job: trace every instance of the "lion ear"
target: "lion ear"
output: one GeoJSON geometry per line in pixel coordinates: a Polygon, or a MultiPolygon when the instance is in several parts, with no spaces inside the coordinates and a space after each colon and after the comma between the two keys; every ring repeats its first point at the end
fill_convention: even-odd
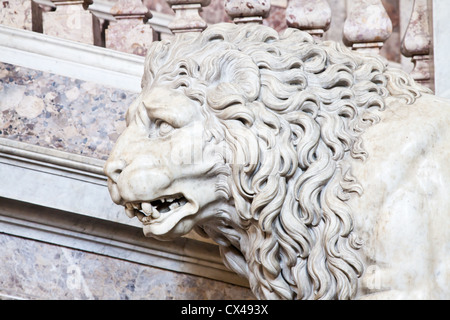
{"type": "Polygon", "coordinates": [[[247,55],[237,50],[228,50],[222,55],[212,59],[204,65],[207,68],[205,78],[209,85],[208,94],[208,102],[214,109],[222,109],[233,104],[243,104],[256,100],[259,95],[260,87],[260,76],[259,69],[253,60],[247,55]]]}

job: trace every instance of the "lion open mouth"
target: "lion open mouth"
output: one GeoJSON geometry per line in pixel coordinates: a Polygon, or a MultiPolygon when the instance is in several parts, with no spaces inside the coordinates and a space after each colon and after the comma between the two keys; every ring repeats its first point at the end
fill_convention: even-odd
{"type": "Polygon", "coordinates": [[[177,211],[184,206],[189,202],[183,195],[177,195],[175,196],[167,196],[151,201],[141,202],[127,203],[125,206],[126,215],[132,218],[136,215],[140,221],[145,225],[153,222],[165,215],[172,213],[173,211],[177,211]]]}

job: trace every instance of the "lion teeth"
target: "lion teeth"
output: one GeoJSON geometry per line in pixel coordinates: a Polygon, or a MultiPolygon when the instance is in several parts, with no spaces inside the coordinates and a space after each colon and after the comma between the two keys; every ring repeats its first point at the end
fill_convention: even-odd
{"type": "Polygon", "coordinates": [[[154,200],[150,202],[143,202],[125,203],[125,209],[126,215],[130,218],[136,217],[142,222],[146,224],[152,223],[152,220],[160,218],[164,214],[168,213],[181,207],[187,204],[188,200],[183,197],[176,198],[176,196],[167,196],[167,197],[154,200]]]}
{"type": "Polygon", "coordinates": [[[142,218],[142,222],[145,223],[150,223],[151,221],[152,220],[148,217],[146,216],[142,218]]]}
{"type": "Polygon", "coordinates": [[[162,215],[160,213],[155,207],[152,213],[152,218],[157,219],[162,215]]]}
{"type": "Polygon", "coordinates": [[[133,208],[134,207],[129,207],[128,205],[125,209],[126,214],[129,218],[133,218],[135,216],[135,212],[133,208]]]}
{"type": "Polygon", "coordinates": [[[154,209],[152,205],[149,203],[142,203],[141,208],[142,206],[142,210],[147,216],[152,214],[154,209]]]}
{"type": "Polygon", "coordinates": [[[174,202],[169,206],[170,210],[173,210],[181,206],[179,204],[178,202],[174,202]]]}

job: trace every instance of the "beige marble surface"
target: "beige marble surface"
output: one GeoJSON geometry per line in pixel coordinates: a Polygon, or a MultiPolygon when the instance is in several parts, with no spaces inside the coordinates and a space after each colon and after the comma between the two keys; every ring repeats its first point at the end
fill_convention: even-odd
{"type": "Polygon", "coordinates": [[[0,24],[22,29],[31,30],[32,26],[31,1],[29,0],[10,0],[8,1],[2,1],[0,4],[0,24]]]}
{"type": "Polygon", "coordinates": [[[0,299],[28,299],[61,300],[95,299],[102,300],[132,300],[153,299],[158,300],[187,299],[191,300],[202,299],[254,299],[249,289],[224,283],[219,281],[163,270],[121,260],[17,237],[4,234],[0,234],[0,295],[0,299]]]}

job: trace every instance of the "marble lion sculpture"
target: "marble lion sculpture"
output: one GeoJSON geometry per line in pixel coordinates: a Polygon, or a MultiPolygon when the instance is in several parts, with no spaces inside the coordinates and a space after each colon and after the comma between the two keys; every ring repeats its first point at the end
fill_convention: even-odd
{"type": "Polygon", "coordinates": [[[225,265],[248,280],[252,291],[258,299],[450,299],[450,236],[450,102],[433,95],[399,69],[389,67],[382,58],[358,54],[334,42],[316,41],[306,33],[292,29],[279,33],[269,27],[258,25],[216,24],[199,33],[180,34],[172,39],[153,43],[146,59],[141,93],[127,112],[127,127],[119,138],[105,166],[110,194],[116,204],[123,205],[128,216],[139,218],[145,235],[166,241],[193,231],[217,241],[225,265]]]}

